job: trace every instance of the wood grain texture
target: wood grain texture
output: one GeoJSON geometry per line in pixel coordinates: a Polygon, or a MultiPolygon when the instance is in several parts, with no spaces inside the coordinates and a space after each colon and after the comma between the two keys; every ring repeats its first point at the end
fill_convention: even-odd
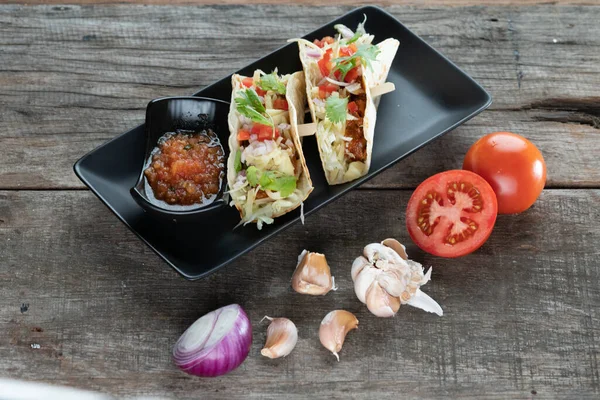
{"type": "MultiPolygon", "coordinates": [[[[492,6],[505,6],[542,5],[597,5],[596,1],[592,0],[385,0],[381,1],[375,0],[333,0],[329,1],[317,0],[249,0],[245,1],[237,0],[70,0],[67,4],[91,4],[95,5],[122,4],[128,3],[135,4],[170,5],[230,5],[269,4],[280,5],[284,4],[295,5],[304,5],[321,6],[325,4],[330,5],[352,5],[356,6],[368,4],[381,5],[441,6],[451,7],[462,6],[479,6],[483,5],[492,6]]],[[[1,0],[0,3],[11,4],[26,4],[30,5],[49,4],[65,4],[65,0],[1,0]]]]}
{"type": "MultiPolygon", "coordinates": [[[[134,6],[40,6],[2,5],[0,14],[0,189],[55,189],[84,188],[71,171],[72,164],[82,155],[109,139],[141,122],[147,102],[155,97],[189,94],[285,43],[286,38],[299,36],[348,11],[351,7],[256,6],[236,7],[212,6],[184,7],[134,6]],[[263,24],[265,14],[271,19],[268,25],[263,24]],[[243,34],[238,22],[244,19],[243,34]]],[[[600,187],[600,159],[597,155],[600,111],[600,25],[600,7],[438,7],[391,6],[387,9],[486,87],[495,98],[491,109],[437,142],[411,156],[365,186],[371,188],[412,188],[432,174],[445,169],[459,167],[470,144],[483,134],[496,130],[511,130],[526,136],[539,146],[546,158],[549,170],[548,187],[600,187]]]]}
{"type": "Polygon", "coordinates": [[[394,190],[354,191],[306,220],[306,225],[297,225],[207,279],[189,283],[170,270],[87,191],[0,191],[0,376],[58,383],[100,390],[124,396],[152,394],[181,399],[214,398],[303,398],[309,393],[336,398],[418,398],[597,398],[600,391],[597,344],[600,327],[599,250],[600,230],[592,221],[600,221],[600,190],[547,190],[531,210],[519,216],[501,216],[489,241],[477,253],[461,259],[441,259],[421,253],[408,239],[404,225],[404,208],[411,192],[394,190]],[[394,319],[377,319],[354,297],[349,266],[365,244],[391,236],[406,243],[411,257],[427,266],[434,265],[433,278],[423,289],[441,304],[446,315],[439,317],[405,306],[394,319]],[[239,369],[224,377],[204,380],[187,376],[176,369],[170,359],[171,347],[185,328],[205,312],[233,302],[243,304],[253,323],[254,339],[250,356],[239,369]],[[325,252],[340,289],[323,297],[302,296],[291,291],[290,280],[298,253],[304,248],[325,252]],[[258,322],[264,315],[285,316],[297,323],[300,339],[294,352],[284,359],[270,360],[260,356],[267,326],[258,322]],[[360,322],[359,329],[350,333],[338,361],[318,343],[318,324],[328,311],[339,308],[355,312],[360,322]]]}

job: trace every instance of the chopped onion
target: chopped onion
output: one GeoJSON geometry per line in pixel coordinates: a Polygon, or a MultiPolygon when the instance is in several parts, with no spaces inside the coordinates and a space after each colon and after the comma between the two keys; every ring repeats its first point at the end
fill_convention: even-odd
{"type": "Polygon", "coordinates": [[[252,329],[248,316],[237,303],[217,309],[205,315],[192,324],[183,334],[174,346],[173,353],[173,358],[176,365],[185,372],[194,375],[205,377],[211,377],[223,375],[238,367],[247,358],[252,342],[252,329]]]}
{"type": "Polygon", "coordinates": [[[305,54],[309,57],[313,58],[317,58],[317,59],[322,57],[322,51],[314,49],[315,48],[308,48],[305,50],[305,54]]]}
{"type": "Polygon", "coordinates": [[[290,125],[285,123],[282,123],[278,125],[278,129],[282,131],[289,129],[290,129],[290,125]]]}
{"type": "Polygon", "coordinates": [[[323,77],[317,84],[316,86],[320,86],[326,82],[327,81],[327,77],[323,77]]]}
{"type": "Polygon", "coordinates": [[[328,77],[324,78],[329,82],[339,86],[342,87],[344,87],[350,85],[349,83],[348,83],[337,81],[328,77]]]}
{"type": "Polygon", "coordinates": [[[347,39],[351,38],[354,36],[354,32],[342,24],[338,24],[334,25],[334,27],[342,36],[343,37],[347,39]]]}
{"type": "Polygon", "coordinates": [[[358,92],[363,90],[360,82],[356,82],[346,87],[346,90],[351,93],[354,94],[359,94],[358,92]]]}
{"type": "Polygon", "coordinates": [[[251,124],[252,123],[251,119],[250,119],[245,116],[241,114],[239,114],[239,118],[241,123],[245,125],[247,124],[251,124]]]}
{"type": "Polygon", "coordinates": [[[321,99],[313,99],[313,103],[318,107],[323,107],[325,106],[325,102],[321,99]]]}

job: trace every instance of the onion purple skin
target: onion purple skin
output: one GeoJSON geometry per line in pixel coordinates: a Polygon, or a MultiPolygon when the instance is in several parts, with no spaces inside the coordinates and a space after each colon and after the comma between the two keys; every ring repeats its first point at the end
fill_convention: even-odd
{"type": "Polygon", "coordinates": [[[176,365],[186,373],[202,377],[214,377],[223,375],[228,373],[241,365],[248,355],[252,344],[252,329],[250,321],[244,310],[238,304],[233,304],[218,309],[205,315],[213,313],[217,315],[211,329],[211,334],[220,315],[227,310],[236,309],[238,313],[232,328],[223,336],[223,338],[208,348],[200,347],[187,351],[181,348],[182,341],[184,341],[189,329],[183,334],[173,348],[173,359],[176,365]]]}

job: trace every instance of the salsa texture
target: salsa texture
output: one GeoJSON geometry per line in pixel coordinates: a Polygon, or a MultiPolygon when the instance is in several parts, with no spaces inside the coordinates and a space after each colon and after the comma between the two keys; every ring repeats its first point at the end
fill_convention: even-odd
{"type": "Polygon", "coordinates": [[[184,131],[180,130],[173,133],[168,133],[160,139],[157,148],[153,151],[150,163],[144,172],[149,185],[152,189],[155,198],[171,205],[179,205],[183,206],[199,204],[208,204],[215,199],[220,190],[224,174],[224,152],[216,134],[211,130],[199,132],[184,131]]]}

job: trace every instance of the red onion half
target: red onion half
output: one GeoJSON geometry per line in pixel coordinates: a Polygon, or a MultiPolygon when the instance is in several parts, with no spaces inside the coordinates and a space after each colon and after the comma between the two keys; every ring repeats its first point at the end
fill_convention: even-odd
{"type": "Polygon", "coordinates": [[[173,350],[173,358],[176,365],[184,371],[190,374],[205,377],[211,377],[223,375],[238,367],[247,358],[252,342],[252,328],[248,316],[237,303],[217,309],[205,315],[192,324],[183,334],[176,343],[173,350]]]}

